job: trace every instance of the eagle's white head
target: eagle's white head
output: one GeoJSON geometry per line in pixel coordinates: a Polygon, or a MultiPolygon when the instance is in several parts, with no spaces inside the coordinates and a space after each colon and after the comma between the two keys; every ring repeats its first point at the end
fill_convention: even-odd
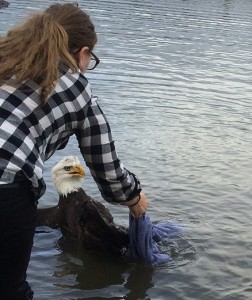
{"type": "Polygon", "coordinates": [[[74,156],[68,156],[66,157],[65,157],[58,163],[52,168],[52,179],[59,194],[63,196],[68,196],[66,195],[72,192],[78,191],[79,188],[81,188],[81,183],[85,175],[85,171],[78,158],[74,156]]]}

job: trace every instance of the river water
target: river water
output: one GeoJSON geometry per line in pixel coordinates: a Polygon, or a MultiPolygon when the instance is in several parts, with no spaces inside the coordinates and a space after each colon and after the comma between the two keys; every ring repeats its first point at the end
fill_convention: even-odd
{"type": "MultiPolygon", "coordinates": [[[[45,227],[38,228],[28,272],[28,278],[35,292],[37,300],[54,299],[150,299],[154,300],[171,299],[232,299],[237,300],[252,299],[252,201],[251,176],[252,166],[252,89],[251,85],[252,65],[252,0],[144,0],[87,0],[78,2],[92,17],[99,39],[95,52],[102,62],[96,70],[87,74],[101,105],[109,120],[120,158],[128,169],[137,174],[150,201],[148,213],[153,220],[167,220],[183,223],[187,230],[175,240],[166,242],[163,246],[164,251],[175,253],[173,262],[161,267],[152,267],[86,251],[73,242],[62,238],[60,232],[45,227]]],[[[31,12],[47,7],[52,1],[35,1],[13,0],[8,8],[0,10],[0,30],[3,34],[14,24],[31,12]]],[[[51,182],[50,172],[53,165],[66,155],[76,155],[81,159],[75,139],[71,139],[69,145],[51,158],[46,164],[45,177],[47,184],[47,192],[40,201],[40,207],[47,207],[57,203],[58,196],[51,182]]],[[[95,184],[88,172],[82,186],[90,196],[103,202],[95,184]]],[[[127,225],[128,215],[126,208],[115,207],[105,203],[114,216],[117,223],[127,225]]]]}

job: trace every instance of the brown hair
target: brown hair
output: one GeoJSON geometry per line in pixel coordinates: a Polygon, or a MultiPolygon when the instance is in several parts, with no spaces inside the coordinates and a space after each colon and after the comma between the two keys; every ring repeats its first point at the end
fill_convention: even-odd
{"type": "Polygon", "coordinates": [[[35,80],[39,82],[41,89],[40,97],[41,99],[41,104],[44,104],[54,87],[59,76],[59,63],[64,62],[73,72],[77,72],[78,66],[72,55],[76,50],[86,46],[92,51],[97,40],[94,27],[88,15],[80,9],[76,4],[68,4],[55,4],[49,7],[45,12],[32,15],[25,23],[9,31],[6,37],[0,38],[0,84],[7,82],[10,78],[16,82],[24,82],[30,80],[35,80]]]}

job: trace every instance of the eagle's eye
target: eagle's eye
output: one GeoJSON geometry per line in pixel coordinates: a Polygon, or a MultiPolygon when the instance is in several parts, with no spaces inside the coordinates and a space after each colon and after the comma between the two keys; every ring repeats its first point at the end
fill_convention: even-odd
{"type": "Polygon", "coordinates": [[[65,166],[64,169],[66,171],[70,171],[71,166],[70,168],[70,166],[65,166]]]}

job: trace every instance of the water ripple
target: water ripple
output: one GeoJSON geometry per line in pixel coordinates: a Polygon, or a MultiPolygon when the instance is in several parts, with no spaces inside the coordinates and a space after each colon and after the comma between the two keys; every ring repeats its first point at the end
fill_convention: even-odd
{"type": "MultiPolygon", "coordinates": [[[[87,74],[93,86],[93,93],[98,96],[99,102],[109,119],[120,158],[128,168],[138,175],[150,200],[149,214],[156,220],[169,220],[174,217],[189,225],[190,231],[176,241],[167,241],[164,249],[175,252],[174,264],[155,269],[137,264],[131,264],[93,255],[85,251],[72,242],[59,240],[59,232],[37,233],[29,274],[29,278],[40,300],[47,299],[135,299],[251,299],[251,278],[252,258],[249,250],[252,246],[251,233],[251,182],[252,156],[251,152],[252,90],[250,79],[252,72],[251,46],[252,42],[251,23],[252,0],[171,1],[101,0],[79,1],[79,6],[88,10],[96,26],[98,41],[95,51],[101,61],[98,69],[87,74]]],[[[12,0],[9,7],[0,11],[0,30],[1,34],[29,13],[46,7],[51,1],[12,0]]],[[[48,183],[48,191],[39,204],[47,206],[57,201],[56,193],[50,181],[50,171],[53,164],[61,157],[70,154],[79,155],[76,141],[72,138],[69,146],[46,163],[45,179],[48,183]]],[[[88,193],[100,200],[102,199],[88,171],[84,185],[88,193]]],[[[127,225],[127,213],[120,208],[108,206],[118,221],[127,225]]]]}

